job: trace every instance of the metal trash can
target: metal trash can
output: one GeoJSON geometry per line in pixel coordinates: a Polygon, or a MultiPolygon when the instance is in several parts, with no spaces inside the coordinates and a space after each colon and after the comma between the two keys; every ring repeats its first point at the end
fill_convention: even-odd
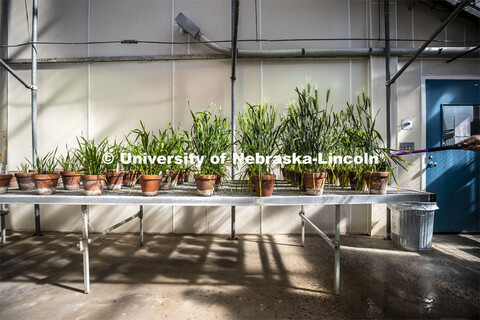
{"type": "Polygon", "coordinates": [[[439,209],[435,202],[412,202],[410,203],[396,203],[388,204],[388,206],[391,210],[391,238],[393,243],[405,249],[413,251],[430,251],[432,248],[432,244],[434,220],[434,214],[435,210],[439,209]]]}

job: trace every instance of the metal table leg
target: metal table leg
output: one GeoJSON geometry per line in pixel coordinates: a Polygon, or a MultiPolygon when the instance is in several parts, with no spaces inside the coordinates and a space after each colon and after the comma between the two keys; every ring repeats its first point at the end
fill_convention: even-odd
{"type": "Polygon", "coordinates": [[[385,239],[387,240],[391,240],[391,212],[390,208],[387,207],[386,220],[386,235],[385,239]]]}
{"type": "Polygon", "coordinates": [[[140,231],[139,230],[140,236],[140,246],[143,246],[144,240],[143,233],[144,229],[143,222],[143,205],[140,205],[139,215],[139,219],[140,231]]]}
{"type": "Polygon", "coordinates": [[[335,249],[335,291],[336,295],[339,295],[340,281],[340,205],[335,205],[335,223],[336,223],[334,247],[335,249]]]}
{"type": "Polygon", "coordinates": [[[37,204],[35,204],[34,207],[35,225],[35,231],[34,236],[42,236],[40,221],[40,206],[37,204]]]}
{"type": "Polygon", "coordinates": [[[263,235],[263,206],[260,206],[260,234],[263,235]]]}
{"type": "MultiPolygon", "coordinates": [[[[302,245],[304,248],[305,244],[305,221],[301,218],[302,229],[301,230],[301,237],[302,245]]],[[[304,206],[302,204],[300,214],[304,215],[305,214],[304,210],[304,206]]]]}
{"type": "Polygon", "coordinates": [[[226,240],[238,240],[238,237],[236,237],[236,210],[235,206],[232,206],[231,209],[231,236],[226,240]]]}
{"type": "Polygon", "coordinates": [[[8,209],[7,209],[5,204],[2,204],[0,209],[1,223],[1,242],[2,244],[6,243],[6,224],[5,217],[8,213],[8,209]]]}
{"type": "Polygon", "coordinates": [[[340,205],[335,205],[335,238],[331,239],[310,220],[305,216],[303,205],[302,204],[299,214],[302,220],[302,246],[306,245],[305,244],[305,221],[335,250],[335,268],[334,272],[335,280],[334,279],[335,292],[338,296],[339,292],[340,282],[340,205]]]}
{"type": "Polygon", "coordinates": [[[90,285],[89,262],[89,252],[88,237],[89,215],[89,207],[86,205],[82,205],[82,245],[81,249],[83,252],[83,258],[84,280],[84,293],[88,294],[90,291],[90,285]]]}

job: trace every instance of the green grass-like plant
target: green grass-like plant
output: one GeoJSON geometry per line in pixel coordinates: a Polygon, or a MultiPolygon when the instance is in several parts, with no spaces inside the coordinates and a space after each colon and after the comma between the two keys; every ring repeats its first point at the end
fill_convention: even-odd
{"type": "Polygon", "coordinates": [[[56,155],[58,147],[55,150],[48,153],[44,156],[40,157],[37,152],[36,164],[32,164],[27,158],[27,162],[31,165],[33,169],[37,170],[38,175],[39,174],[52,174],[56,171],[55,170],[58,163],[56,157],[56,155]]]}
{"type": "MultiPolygon", "coordinates": [[[[244,112],[238,114],[237,120],[239,125],[238,138],[238,146],[245,156],[255,156],[257,153],[264,157],[270,156],[273,157],[279,155],[279,140],[281,133],[282,127],[275,124],[276,118],[275,105],[262,104],[252,105],[247,103],[244,112]]],[[[264,175],[273,174],[273,161],[268,162],[256,163],[251,164],[245,163],[243,169],[244,174],[243,178],[248,177],[250,178],[254,175],[264,175]]]]}
{"type": "Polygon", "coordinates": [[[214,174],[224,176],[226,175],[226,167],[230,161],[230,155],[232,150],[231,131],[229,120],[221,117],[220,109],[215,113],[215,106],[211,105],[204,111],[195,113],[190,110],[193,120],[193,124],[190,131],[184,131],[188,141],[189,150],[197,156],[204,156],[204,160],[199,169],[197,169],[197,173],[202,174],[214,174]],[[226,162],[215,164],[210,161],[213,156],[221,157],[222,153],[226,153],[226,162]]]}
{"type": "Polygon", "coordinates": [[[27,159],[27,163],[23,163],[25,162],[20,163],[20,166],[17,166],[17,168],[18,172],[23,173],[27,173],[29,169],[29,163],[27,159]]]}
{"type": "MultiPolygon", "coordinates": [[[[155,156],[166,155],[167,151],[165,146],[167,134],[166,130],[162,132],[159,129],[159,136],[157,136],[151,131],[147,131],[142,121],[140,121],[141,128],[133,129],[131,133],[135,135],[135,139],[131,142],[127,137],[127,150],[134,156],[155,156]]],[[[151,163],[147,161],[147,163],[143,163],[132,164],[131,167],[132,168],[144,175],[158,175],[163,173],[167,168],[165,164],[159,164],[156,160],[151,163]]]]}
{"type": "Polygon", "coordinates": [[[75,151],[71,149],[69,149],[67,145],[66,148],[66,154],[59,157],[58,157],[57,161],[59,165],[63,168],[64,172],[74,172],[78,170],[78,162],[76,157],[75,156],[75,151]]]}
{"type": "MultiPolygon", "coordinates": [[[[335,151],[335,147],[338,142],[338,133],[335,127],[336,123],[336,117],[328,106],[330,91],[328,90],[326,95],[325,106],[320,106],[318,90],[312,88],[310,84],[307,84],[306,88],[302,90],[295,88],[299,102],[292,102],[288,107],[286,116],[282,119],[284,152],[289,155],[295,153],[301,156],[309,156],[314,159],[321,153],[324,158],[330,153],[335,151]]],[[[297,171],[304,173],[321,173],[332,167],[328,164],[312,161],[312,163],[298,164],[294,166],[297,171]]]]}
{"type": "Polygon", "coordinates": [[[107,148],[107,152],[111,154],[113,157],[113,161],[110,163],[106,163],[105,166],[105,170],[108,172],[113,172],[116,170],[117,166],[120,162],[121,153],[124,151],[124,146],[123,148],[122,142],[118,142],[114,140],[113,144],[109,144],[107,148]]]}
{"type": "Polygon", "coordinates": [[[357,95],[357,98],[354,104],[347,103],[348,126],[345,132],[346,136],[345,138],[347,142],[344,142],[344,148],[349,149],[357,155],[362,155],[365,153],[370,156],[377,156],[379,160],[379,164],[353,164],[345,166],[345,170],[356,172],[358,180],[363,180],[363,173],[380,172],[389,172],[391,177],[393,178],[398,187],[397,179],[394,173],[395,166],[397,165],[405,169],[410,163],[401,157],[394,157],[390,160],[390,153],[394,150],[384,147],[385,143],[381,134],[376,128],[376,118],[379,112],[373,116],[372,111],[371,100],[364,91],[361,95],[357,95]]]}
{"type": "Polygon", "coordinates": [[[82,136],[77,138],[78,147],[79,148],[75,149],[74,155],[76,159],[82,170],[83,170],[89,175],[100,175],[104,174],[105,166],[103,162],[103,158],[108,149],[108,141],[106,137],[97,144],[94,139],[90,140],[82,136]]]}

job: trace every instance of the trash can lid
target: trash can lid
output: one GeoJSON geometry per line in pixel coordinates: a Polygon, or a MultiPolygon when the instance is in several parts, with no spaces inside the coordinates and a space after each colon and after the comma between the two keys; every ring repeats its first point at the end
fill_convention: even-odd
{"type": "Polygon", "coordinates": [[[389,203],[388,206],[391,210],[402,211],[412,210],[421,211],[431,211],[438,210],[439,208],[436,202],[403,202],[401,203],[389,203]]]}

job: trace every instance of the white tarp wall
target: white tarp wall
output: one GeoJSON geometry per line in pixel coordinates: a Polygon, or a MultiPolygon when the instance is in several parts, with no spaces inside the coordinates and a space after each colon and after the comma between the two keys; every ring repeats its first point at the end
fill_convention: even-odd
{"type": "MultiPolygon", "coordinates": [[[[203,110],[211,101],[221,106],[225,116],[230,116],[230,60],[199,60],[193,61],[177,61],[39,65],[38,80],[38,153],[43,154],[58,146],[61,153],[66,145],[75,146],[75,136],[82,134],[98,140],[106,136],[118,139],[139,125],[139,120],[143,121],[148,129],[164,128],[170,123],[188,128],[191,124],[188,102],[194,111],[203,110]]],[[[163,41],[192,41],[187,45],[126,44],[72,45],[38,45],[38,58],[69,57],[215,53],[181,33],[173,18],[181,11],[199,25],[204,34],[215,40],[230,39],[230,0],[185,0],[41,0],[39,4],[39,41],[72,42],[103,41],[129,39],[163,41]]],[[[241,110],[245,102],[257,103],[263,101],[275,104],[280,112],[285,110],[287,102],[295,97],[294,87],[305,85],[307,80],[317,85],[322,94],[331,88],[331,102],[336,110],[340,110],[364,88],[372,97],[374,109],[381,109],[378,125],[385,135],[385,68],[383,56],[374,58],[245,61],[240,59],[238,66],[237,109],[241,110]]],[[[383,38],[383,1],[339,0],[294,1],[258,0],[258,24],[259,38],[383,38]]],[[[398,147],[398,141],[413,141],[417,147],[421,147],[421,80],[428,76],[480,76],[479,61],[461,59],[447,65],[444,59],[423,59],[415,62],[400,78],[392,88],[392,147],[398,147]],[[400,131],[400,121],[404,118],[414,119],[413,131],[400,131]]],[[[30,94],[18,81],[1,69],[0,73],[1,111],[0,130],[8,130],[9,167],[13,169],[31,154],[30,94]]],[[[145,232],[229,233],[230,228],[230,208],[145,207],[145,232]]],[[[391,38],[425,39],[439,26],[447,14],[418,3],[409,10],[412,1],[390,1],[391,38]]],[[[342,206],[342,232],[382,235],[385,227],[385,206],[365,206],[342,206]]],[[[25,2],[0,0],[2,43],[16,44],[28,41],[25,2]]],[[[384,47],[383,41],[351,41],[241,42],[238,47],[248,49],[384,47]]],[[[42,206],[42,230],[80,231],[80,208],[73,206],[42,206]]],[[[295,233],[301,230],[297,207],[267,207],[264,211],[264,233],[295,233]]],[[[92,225],[97,232],[137,211],[136,207],[98,207],[91,211],[92,225]]],[[[458,17],[438,36],[438,40],[479,41],[478,25],[458,17]]],[[[240,4],[239,39],[255,39],[255,0],[242,0],[240,4]]],[[[8,227],[18,231],[34,229],[33,206],[13,205],[7,219],[8,227]]],[[[242,233],[256,233],[260,231],[260,208],[237,208],[237,232],[242,233]]],[[[400,172],[400,186],[421,190],[421,156],[411,156],[412,165],[408,172],[400,172]]],[[[333,231],[333,207],[307,207],[307,214],[324,230],[333,231]]],[[[30,46],[8,48],[8,59],[30,58],[30,46]]],[[[405,41],[392,41],[392,47],[419,47],[423,42],[405,41]]],[[[24,79],[30,79],[29,66],[13,66],[24,79]]],[[[392,76],[406,61],[392,57],[392,76]]],[[[127,225],[118,231],[137,231],[137,225],[127,225]]],[[[31,22],[31,1],[27,1],[27,11],[31,22]]]]}

